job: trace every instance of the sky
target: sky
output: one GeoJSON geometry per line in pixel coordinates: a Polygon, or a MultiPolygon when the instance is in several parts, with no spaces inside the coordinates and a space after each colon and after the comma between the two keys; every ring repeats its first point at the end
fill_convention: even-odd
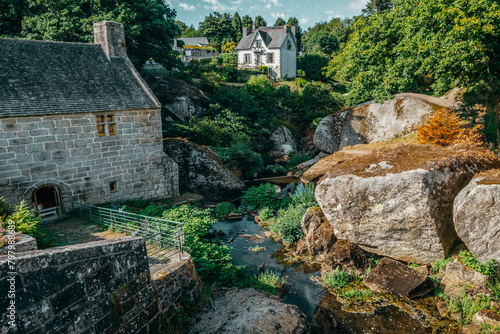
{"type": "Polygon", "coordinates": [[[248,14],[254,19],[258,15],[262,15],[266,21],[268,25],[273,25],[277,18],[280,17],[287,21],[289,17],[297,17],[299,20],[299,24],[303,30],[315,25],[315,23],[322,21],[328,21],[335,17],[350,17],[361,14],[361,8],[364,8],[368,0],[250,0],[167,0],[171,8],[177,10],[177,20],[181,21],[189,25],[193,24],[195,28],[198,28],[200,22],[204,20],[205,16],[215,11],[222,13],[227,12],[233,14],[237,11],[241,17],[248,14]]]}

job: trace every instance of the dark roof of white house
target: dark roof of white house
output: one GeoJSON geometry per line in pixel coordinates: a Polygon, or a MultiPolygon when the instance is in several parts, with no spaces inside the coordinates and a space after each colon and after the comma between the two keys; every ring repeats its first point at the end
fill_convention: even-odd
{"type": "Polygon", "coordinates": [[[199,45],[197,44],[204,45],[208,45],[209,43],[208,39],[205,37],[194,37],[190,38],[186,37],[180,37],[175,40],[179,40],[184,41],[184,45],[191,45],[189,46],[195,45],[199,45]]]}
{"type": "Polygon", "coordinates": [[[15,39],[0,39],[0,117],[75,113],[160,108],[158,101],[138,74],[128,58],[108,58],[102,47],[96,44],[71,43],[38,41],[15,39]]]}
{"type": "Polygon", "coordinates": [[[276,27],[260,27],[254,30],[248,28],[248,35],[243,37],[242,38],[236,48],[237,50],[241,50],[250,49],[256,34],[260,34],[267,48],[280,48],[286,39],[288,33],[285,30],[283,26],[278,26],[276,27]]]}

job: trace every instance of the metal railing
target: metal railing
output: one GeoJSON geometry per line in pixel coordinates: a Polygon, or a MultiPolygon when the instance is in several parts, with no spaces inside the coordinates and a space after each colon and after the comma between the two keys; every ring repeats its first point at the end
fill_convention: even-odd
{"type": "Polygon", "coordinates": [[[183,256],[184,236],[183,223],[127,212],[120,210],[116,210],[89,205],[81,203],[73,203],[73,209],[80,214],[81,218],[101,225],[114,231],[124,233],[128,235],[144,237],[146,240],[150,267],[161,263],[178,253],[180,258],[183,256]]]}

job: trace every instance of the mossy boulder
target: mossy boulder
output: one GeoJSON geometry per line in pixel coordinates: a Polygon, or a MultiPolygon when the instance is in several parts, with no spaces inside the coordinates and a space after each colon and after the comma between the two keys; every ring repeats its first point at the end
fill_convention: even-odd
{"type": "Polygon", "coordinates": [[[445,148],[429,145],[417,145],[413,144],[394,147],[375,151],[367,155],[353,159],[347,160],[332,167],[321,180],[316,189],[316,198],[326,217],[333,227],[337,238],[357,244],[366,251],[408,262],[427,264],[446,257],[451,250],[458,237],[453,224],[453,203],[456,196],[470,181],[476,173],[499,165],[499,160],[491,153],[485,150],[455,147],[445,148]]]}

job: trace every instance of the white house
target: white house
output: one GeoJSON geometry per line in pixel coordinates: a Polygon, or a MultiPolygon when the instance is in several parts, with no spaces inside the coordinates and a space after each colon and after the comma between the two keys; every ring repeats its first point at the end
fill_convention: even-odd
{"type": "Polygon", "coordinates": [[[287,25],[275,27],[243,28],[243,36],[236,48],[238,55],[238,60],[239,68],[259,69],[261,65],[267,66],[269,75],[276,78],[295,78],[297,66],[297,42],[295,34],[295,27],[287,25]]]}

